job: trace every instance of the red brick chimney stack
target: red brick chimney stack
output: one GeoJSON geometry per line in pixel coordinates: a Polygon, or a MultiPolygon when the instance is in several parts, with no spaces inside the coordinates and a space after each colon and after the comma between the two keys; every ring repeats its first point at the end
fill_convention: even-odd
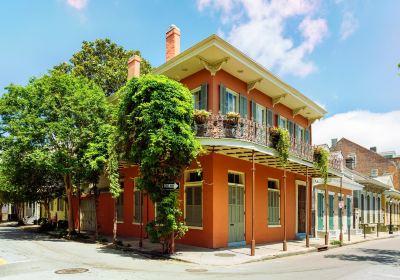
{"type": "Polygon", "coordinates": [[[134,55],[128,59],[128,80],[129,80],[133,77],[139,77],[140,75],[140,66],[141,60],[140,56],[136,55],[134,55]]]}
{"type": "Polygon", "coordinates": [[[174,25],[171,25],[169,29],[166,33],[166,62],[180,53],[180,29],[174,25]]]}

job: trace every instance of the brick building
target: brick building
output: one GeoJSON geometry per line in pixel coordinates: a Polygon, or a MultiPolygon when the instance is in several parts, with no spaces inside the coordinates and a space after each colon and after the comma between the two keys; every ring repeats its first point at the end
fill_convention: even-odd
{"type": "Polygon", "coordinates": [[[387,158],[378,153],[376,147],[372,147],[369,149],[361,146],[345,138],[342,138],[338,141],[332,139],[332,144],[331,151],[341,151],[345,160],[347,168],[352,169],[363,174],[364,175],[372,177],[376,177],[386,175],[391,175],[393,180],[394,189],[399,190],[400,188],[400,167],[399,165],[400,161],[393,158],[387,158]]]}

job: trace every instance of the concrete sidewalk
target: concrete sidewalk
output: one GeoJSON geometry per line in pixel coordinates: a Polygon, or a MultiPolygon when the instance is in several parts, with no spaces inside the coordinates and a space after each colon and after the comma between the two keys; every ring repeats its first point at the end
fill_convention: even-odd
{"type": "MultiPolygon", "coordinates": [[[[282,243],[257,244],[255,254],[255,256],[250,256],[250,247],[246,246],[233,248],[213,249],[203,248],[180,244],[177,244],[177,253],[169,257],[176,260],[203,265],[231,265],[247,263],[271,259],[314,252],[318,251],[318,247],[324,247],[324,239],[320,238],[310,238],[310,248],[305,247],[305,241],[288,241],[287,251],[282,251],[282,243]]],[[[123,246],[143,254],[150,255],[160,256],[161,248],[160,244],[150,243],[147,239],[143,240],[143,245],[140,249],[138,239],[126,238],[118,238],[123,242],[123,246]]],[[[387,233],[380,232],[378,237],[374,234],[367,234],[365,240],[363,235],[352,235],[349,243],[346,236],[342,246],[368,241],[389,238],[395,238],[400,236],[399,231],[391,235],[387,233]]],[[[329,245],[328,248],[334,248],[340,245],[329,245]]]]}

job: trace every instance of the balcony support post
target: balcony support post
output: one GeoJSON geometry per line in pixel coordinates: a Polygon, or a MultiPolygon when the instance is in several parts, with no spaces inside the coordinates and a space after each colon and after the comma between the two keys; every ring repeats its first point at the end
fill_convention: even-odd
{"type": "Polygon", "coordinates": [[[251,232],[252,230],[251,251],[251,256],[255,256],[255,213],[255,161],[254,156],[255,158],[255,153],[253,149],[252,154],[252,227],[251,232]]]}
{"type": "Polygon", "coordinates": [[[283,188],[284,186],[284,202],[283,200],[284,206],[283,222],[284,234],[283,247],[283,251],[287,251],[287,237],[286,220],[286,191],[287,187],[286,184],[286,166],[284,169],[283,182],[284,180],[283,188]]]}
{"type": "Polygon", "coordinates": [[[310,208],[309,197],[309,180],[308,169],[308,165],[306,168],[306,218],[306,245],[307,249],[310,245],[309,234],[309,213],[311,209],[308,208],[310,208]]]}
{"type": "Polygon", "coordinates": [[[325,182],[324,186],[325,184],[325,245],[328,245],[329,237],[328,226],[328,192],[327,185],[325,182]]]}

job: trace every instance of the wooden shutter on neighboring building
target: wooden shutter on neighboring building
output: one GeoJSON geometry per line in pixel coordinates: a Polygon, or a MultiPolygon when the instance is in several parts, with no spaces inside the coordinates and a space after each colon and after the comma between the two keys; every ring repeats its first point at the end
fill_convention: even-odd
{"type": "Polygon", "coordinates": [[[220,87],[220,110],[221,114],[226,114],[226,89],[225,87],[221,82],[220,87]]]}
{"type": "Polygon", "coordinates": [[[208,110],[208,87],[207,83],[201,85],[200,102],[200,109],[203,110],[208,110]]]}
{"type": "Polygon", "coordinates": [[[244,96],[240,95],[239,104],[239,112],[241,116],[241,117],[246,118],[247,118],[247,109],[248,105],[247,102],[247,98],[244,96]]]}

